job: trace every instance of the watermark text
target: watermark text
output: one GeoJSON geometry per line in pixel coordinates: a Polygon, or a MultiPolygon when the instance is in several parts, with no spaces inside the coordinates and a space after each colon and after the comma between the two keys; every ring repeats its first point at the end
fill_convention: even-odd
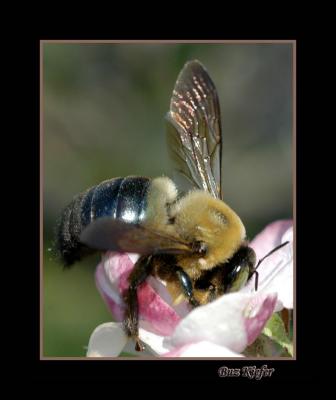
{"type": "Polygon", "coordinates": [[[241,368],[230,368],[223,366],[218,369],[218,375],[223,378],[230,377],[244,377],[249,379],[253,379],[260,380],[265,377],[271,377],[275,369],[273,368],[268,368],[266,364],[258,368],[255,366],[245,366],[241,368]]]}

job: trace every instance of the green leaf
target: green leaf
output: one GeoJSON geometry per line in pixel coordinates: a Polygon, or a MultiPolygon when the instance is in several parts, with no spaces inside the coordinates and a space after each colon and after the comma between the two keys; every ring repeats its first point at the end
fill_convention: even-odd
{"type": "Polygon", "coordinates": [[[137,356],[131,353],[126,352],[122,352],[119,356],[120,357],[135,357],[137,356]]]}
{"type": "Polygon", "coordinates": [[[264,334],[260,334],[258,338],[249,346],[247,347],[243,353],[247,357],[291,357],[287,349],[281,346],[276,342],[264,334]]]}
{"type": "Polygon", "coordinates": [[[278,313],[274,313],[268,321],[265,326],[262,332],[265,335],[281,346],[282,348],[286,349],[290,356],[293,356],[293,344],[289,338],[286,331],[285,326],[282,319],[278,313]]]}

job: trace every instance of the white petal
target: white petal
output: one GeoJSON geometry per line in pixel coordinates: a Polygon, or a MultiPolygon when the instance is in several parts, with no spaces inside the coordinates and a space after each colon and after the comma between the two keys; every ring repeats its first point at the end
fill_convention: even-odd
{"type": "MultiPolygon", "coordinates": [[[[293,275],[293,228],[291,227],[279,238],[278,243],[271,243],[277,245],[287,241],[291,242],[265,259],[260,265],[258,269],[259,277],[258,292],[263,293],[278,293],[278,299],[275,311],[279,311],[284,307],[289,308],[293,308],[293,288],[294,284],[293,275]]],[[[240,290],[241,293],[253,293],[255,290],[255,282],[253,277],[245,287],[240,290]]],[[[267,248],[266,253],[271,250],[271,248],[267,248]]]]}
{"type": "Polygon", "coordinates": [[[224,295],[212,303],[196,308],[177,325],[173,334],[163,340],[163,345],[171,350],[184,345],[202,341],[207,341],[227,348],[237,353],[241,353],[250,342],[250,326],[246,322],[253,318],[258,322],[258,327],[253,327],[253,335],[260,333],[264,325],[269,317],[273,312],[276,300],[276,296],[272,295],[263,295],[259,293],[248,294],[237,292],[224,295]],[[253,311],[256,306],[258,315],[253,315],[253,311]]]}
{"type": "Polygon", "coordinates": [[[139,258],[140,257],[139,254],[133,253],[127,253],[129,257],[133,263],[134,265],[139,258]]]}
{"type": "Polygon", "coordinates": [[[169,350],[163,343],[163,341],[165,337],[154,333],[146,329],[146,322],[141,320],[140,324],[139,335],[140,339],[144,342],[146,349],[147,350],[151,353],[155,355],[159,355],[163,353],[165,353],[169,350]]]}
{"type": "Polygon", "coordinates": [[[225,347],[206,341],[201,341],[201,342],[189,344],[190,345],[185,345],[179,348],[174,349],[167,353],[161,355],[164,357],[221,357],[219,358],[228,357],[243,357],[242,355],[232,351],[225,347]]]}
{"type": "Polygon", "coordinates": [[[237,352],[241,352],[247,344],[247,340],[242,313],[242,309],[246,303],[250,300],[251,296],[247,294],[243,295],[239,293],[234,293],[225,295],[210,304],[196,308],[178,324],[172,336],[163,342],[170,349],[194,342],[206,340],[229,348],[237,352]]]}
{"type": "Polygon", "coordinates": [[[105,323],[100,325],[95,329],[91,335],[88,346],[87,357],[116,357],[120,354],[127,343],[128,339],[123,330],[121,323],[109,322],[111,323],[105,323]]]}
{"type": "Polygon", "coordinates": [[[140,357],[145,357],[147,358],[152,357],[152,358],[157,354],[155,353],[154,355],[153,351],[146,346],[145,350],[144,350],[140,352],[135,350],[135,343],[133,340],[129,340],[125,346],[123,350],[123,353],[128,353],[128,354],[139,358],[140,357]]]}

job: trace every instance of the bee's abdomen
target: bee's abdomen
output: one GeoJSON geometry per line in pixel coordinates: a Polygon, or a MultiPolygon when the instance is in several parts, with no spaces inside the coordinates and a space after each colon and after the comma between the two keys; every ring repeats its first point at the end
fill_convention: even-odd
{"type": "Polygon", "coordinates": [[[79,238],[81,233],[86,226],[96,219],[104,217],[110,217],[114,219],[122,219],[130,223],[138,223],[145,219],[146,215],[147,199],[147,195],[151,179],[143,177],[127,177],[125,178],[116,178],[105,181],[75,196],[71,203],[64,209],[56,234],[56,249],[62,260],[65,265],[68,266],[95,251],[80,243],[79,238]]]}

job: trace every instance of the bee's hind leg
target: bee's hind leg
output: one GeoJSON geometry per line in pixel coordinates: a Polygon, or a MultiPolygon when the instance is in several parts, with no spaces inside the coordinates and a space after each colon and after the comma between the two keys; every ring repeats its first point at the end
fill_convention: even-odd
{"type": "Polygon", "coordinates": [[[144,282],[151,272],[152,266],[151,262],[152,256],[142,256],[135,264],[133,269],[129,277],[129,282],[130,284],[127,293],[125,297],[126,307],[124,322],[124,327],[126,334],[130,337],[135,340],[136,344],[135,351],[143,351],[144,347],[141,343],[139,337],[139,329],[138,325],[139,311],[137,292],[138,287],[144,282]]]}

